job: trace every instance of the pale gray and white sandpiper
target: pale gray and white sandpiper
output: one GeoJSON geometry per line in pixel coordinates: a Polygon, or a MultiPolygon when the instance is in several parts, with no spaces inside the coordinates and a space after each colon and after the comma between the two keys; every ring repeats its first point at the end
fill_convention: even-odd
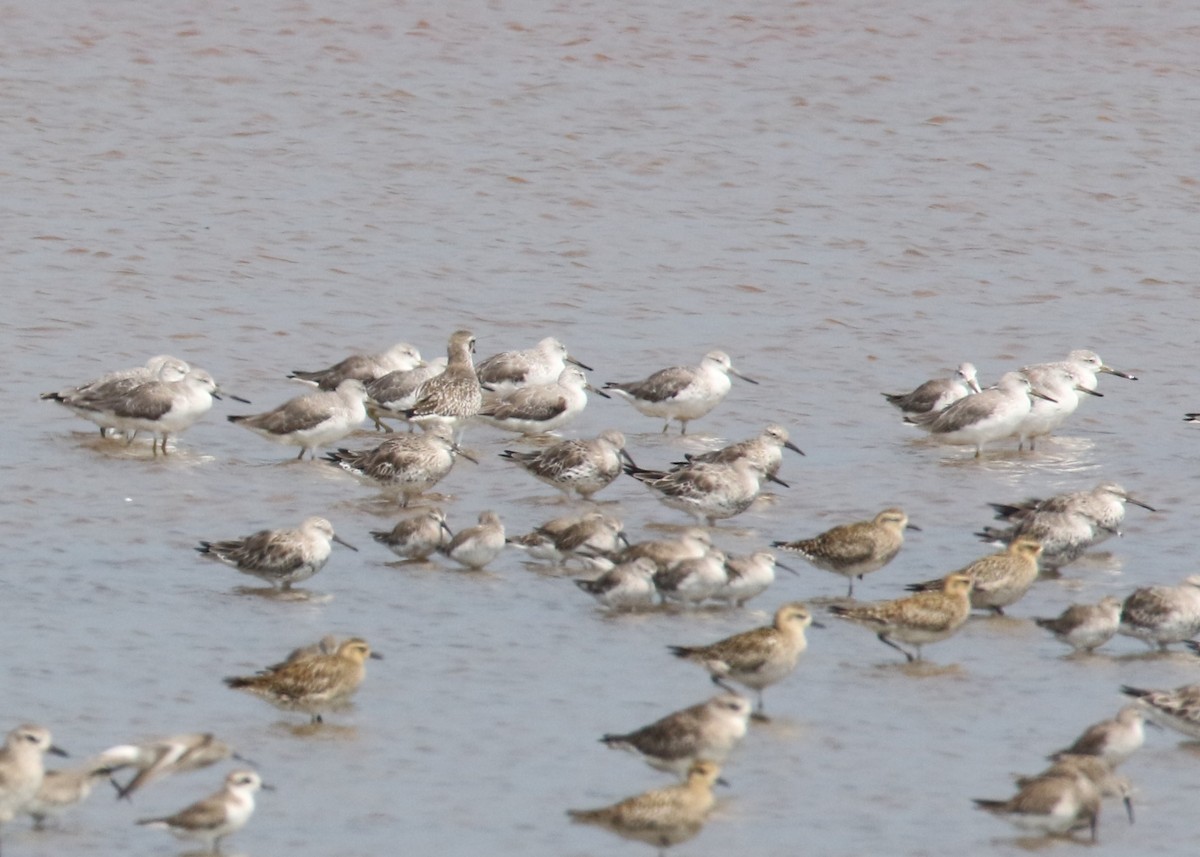
{"type": "Polygon", "coordinates": [[[643,541],[633,543],[614,559],[619,562],[627,562],[640,557],[647,557],[654,561],[658,569],[666,570],[685,560],[704,556],[712,546],[711,536],[704,528],[694,527],[683,530],[676,537],[643,541]]]}
{"type": "Polygon", "coordinates": [[[401,342],[381,353],[352,355],[325,369],[312,371],[294,370],[288,377],[317,385],[321,390],[334,391],[345,379],[356,379],[366,384],[392,372],[412,370],[423,364],[419,351],[415,346],[401,342]]]}
{"type": "Polygon", "coordinates": [[[937,440],[947,444],[975,446],[975,458],[980,458],[984,444],[1014,436],[1031,407],[1031,397],[1046,397],[1032,388],[1028,379],[1018,372],[1008,372],[1003,375],[995,386],[958,400],[941,411],[907,415],[905,420],[926,430],[937,440]]]}
{"type": "Polygon", "coordinates": [[[502,352],[491,356],[480,362],[476,368],[480,383],[486,388],[503,395],[526,386],[553,383],[569,364],[592,372],[590,367],[571,356],[565,346],[554,337],[545,337],[534,348],[502,352]]]}
{"type": "Polygon", "coordinates": [[[1073,375],[1064,369],[1056,367],[1049,367],[1040,373],[1035,373],[1031,370],[1025,373],[1031,382],[1033,390],[1043,395],[1032,398],[1030,409],[1017,428],[1018,450],[1023,449],[1027,441],[1030,451],[1034,451],[1037,438],[1049,435],[1059,428],[1076,410],[1080,402],[1080,393],[1098,398],[1104,395],[1079,384],[1073,375]]]}
{"type": "Polygon", "coordinates": [[[1032,778],[1024,783],[1016,794],[1006,800],[973,799],[976,806],[998,816],[1003,817],[1022,829],[1042,834],[1063,835],[1078,829],[1089,829],[1095,842],[1101,802],[1101,793],[1093,781],[1079,769],[1032,778]]]}
{"type": "Polygon", "coordinates": [[[444,511],[439,508],[431,508],[418,515],[400,520],[390,530],[369,532],[374,540],[386,546],[397,556],[404,560],[422,561],[427,559],[440,548],[448,544],[453,535],[447,524],[444,511]]]}
{"type": "Polygon", "coordinates": [[[1082,387],[1089,390],[1096,389],[1099,374],[1109,374],[1129,380],[1137,380],[1137,376],[1106,366],[1096,352],[1085,349],[1077,349],[1071,351],[1065,360],[1030,365],[1022,368],[1021,372],[1028,375],[1032,381],[1043,373],[1049,371],[1065,371],[1082,387]]]}
{"type": "Polygon", "coordinates": [[[367,405],[368,415],[372,417],[377,429],[387,429],[386,425],[380,422],[380,417],[390,417],[407,421],[406,412],[415,405],[420,396],[420,391],[425,382],[442,373],[448,364],[448,357],[442,356],[422,366],[407,370],[396,370],[366,383],[365,387],[368,399],[367,405]]]}
{"type": "Polygon", "coordinates": [[[709,599],[717,596],[728,582],[728,574],[726,570],[726,553],[714,547],[703,556],[685,560],[666,570],[657,571],[654,576],[654,583],[664,602],[686,606],[696,606],[709,599]]]}
{"type": "Polygon", "coordinates": [[[206,853],[220,853],[221,840],[245,827],[255,809],[255,793],[266,787],[254,770],[234,770],[226,776],[223,787],[213,794],[169,816],[137,820],[137,824],[167,830],[178,838],[200,842],[206,849],[206,853]]]}
{"type": "Polygon", "coordinates": [[[439,548],[439,552],[471,570],[480,570],[502,553],[505,543],[505,528],[499,516],[493,511],[480,512],[477,525],[464,528],[458,531],[447,544],[439,548]]]}
{"type": "Polygon", "coordinates": [[[643,380],[631,382],[607,382],[603,388],[625,399],[642,414],[667,420],[662,431],[667,432],[671,419],[681,422],[681,434],[686,434],[687,422],[706,415],[720,403],[731,388],[730,374],[752,384],[758,382],[734,370],[730,357],[724,351],[714,350],[705,355],[699,366],[693,367],[677,366],[659,370],[643,380]]]}
{"type": "Polygon", "coordinates": [[[53,744],[51,734],[46,728],[33,724],[24,724],[13,729],[7,734],[4,744],[0,749],[0,830],[5,823],[12,821],[33,800],[42,784],[45,775],[44,758],[46,753],[65,756],[65,752],[53,744]]]}
{"type": "Polygon", "coordinates": [[[910,392],[901,394],[882,394],[890,403],[906,414],[936,413],[968,395],[981,392],[977,377],[976,367],[968,362],[961,363],[953,376],[926,381],[910,392]]]}
{"type": "Polygon", "coordinates": [[[115,770],[131,767],[138,771],[124,786],[118,785],[118,798],[128,799],[140,788],[161,777],[205,768],[231,758],[246,762],[230,745],[216,737],[213,733],[182,733],[108,748],[97,757],[94,764],[105,765],[115,770]]]}
{"type": "Polygon", "coordinates": [[[1076,651],[1091,652],[1113,638],[1119,628],[1122,606],[1122,600],[1114,596],[1106,596],[1097,604],[1085,604],[1071,605],[1055,618],[1034,618],[1036,625],[1052,632],[1057,639],[1069,645],[1076,651]]]}
{"type": "Polygon", "coordinates": [[[220,398],[217,385],[211,374],[202,369],[183,370],[183,362],[166,362],[160,369],[157,378],[124,391],[107,396],[73,400],[72,409],[92,412],[94,421],[103,426],[114,428],[125,434],[131,442],[139,431],[153,434],[152,447],[156,454],[160,447],[166,456],[168,438],[184,431],[211,409],[214,398],[220,398]]]}
{"type": "Polygon", "coordinates": [[[1200,633],[1200,575],[1191,575],[1179,586],[1153,586],[1137,588],[1123,603],[1118,633],[1141,639],[1150,646],[1165,651],[1170,643],[1188,641],[1200,633]]]}
{"type": "Polygon", "coordinates": [[[744,556],[727,556],[725,565],[726,583],[711,597],[715,600],[742,607],[750,600],[768,589],[774,582],[776,567],[797,575],[796,571],[777,561],[775,554],[765,550],[760,550],[744,556]]]}
{"type": "Polygon", "coordinates": [[[554,381],[542,384],[526,385],[507,394],[503,398],[487,397],[478,413],[479,421],[496,428],[528,435],[543,434],[555,431],[577,418],[587,405],[587,390],[609,399],[608,394],[593,387],[588,381],[582,369],[568,365],[554,381]]]}
{"type": "Polygon", "coordinates": [[[107,436],[108,429],[116,429],[108,412],[92,409],[91,403],[122,398],[136,387],[154,380],[162,380],[163,368],[170,365],[166,380],[183,377],[192,368],[186,362],[169,355],[157,355],[148,359],[143,366],[109,372],[93,380],[59,390],[40,394],[40,399],[58,402],[71,410],[77,415],[98,425],[102,436],[107,436]]]}
{"type": "Polygon", "coordinates": [[[1144,708],[1136,703],[1121,708],[1113,718],[1101,721],[1087,727],[1072,744],[1050,757],[1055,758],[1065,754],[1096,756],[1114,769],[1144,745],[1145,737],[1144,723],[1145,717],[1144,708]]]}
{"type": "Polygon", "coordinates": [[[630,611],[650,609],[658,602],[658,592],[654,582],[654,577],[657,567],[649,557],[640,557],[617,565],[593,579],[575,579],[576,586],[594,597],[598,603],[612,611],[630,611]]]}
{"type": "Polygon", "coordinates": [[[295,397],[270,411],[254,415],[231,415],[226,418],[231,422],[247,428],[272,442],[301,447],[297,459],[302,459],[306,451],[315,459],[316,449],[339,441],[356,429],[366,418],[365,402],[366,394],[361,380],[350,378],[342,381],[335,390],[314,392],[295,397]]]}

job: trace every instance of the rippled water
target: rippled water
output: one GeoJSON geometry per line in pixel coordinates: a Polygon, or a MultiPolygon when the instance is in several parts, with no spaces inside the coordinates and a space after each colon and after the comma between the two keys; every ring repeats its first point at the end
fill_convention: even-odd
{"type": "MultiPolygon", "coordinates": [[[[987,503],[1120,481],[1163,512],[1130,511],[1123,540],[1035,591],[1002,619],[978,619],[911,670],[866,632],[838,622],[816,632],[796,675],[766,693],[775,722],[754,729],[729,765],[718,816],[681,854],[946,854],[1020,851],[1008,827],[973,810],[967,797],[1006,795],[1011,772],[1040,769],[1042,757],[1121,705],[1120,683],[1167,687],[1195,680],[1196,663],[1117,639],[1100,658],[1072,659],[1028,618],[1194,571],[1196,429],[1179,418],[1195,408],[1197,142],[1195,49],[1200,13],[1189,4],[866,2],[565,4],[15,2],[6,3],[1,36],[5,291],[3,392],[11,427],[0,457],[6,594],[1,722],[42,721],[76,756],[146,735],[211,728],[240,748],[277,787],[232,846],[241,854],[627,854],[649,850],[566,822],[565,808],[601,804],[665,782],[662,776],[596,742],[602,732],[631,729],[710,694],[704,672],[667,656],[666,644],[703,642],[761,623],[780,600],[840,595],[843,581],[807,567],[741,612],[605,618],[571,585],[507,552],[482,575],[387,567],[392,557],[366,535],[397,517],[368,486],[228,425],[239,404],[220,402],[167,460],[115,445],[36,394],[168,351],[195,362],[263,410],[298,392],[283,375],[406,339],[437,355],[451,329],[472,327],[482,356],[556,334],[604,380],[628,380],[721,346],[751,378],[681,440],[619,402],[595,401],[568,434],[622,428],[639,463],[652,466],[783,422],[808,456],[784,462],[791,488],[718,529],[717,544],[741,552],[902,503],[922,532],[858,594],[877,599],[984,554],[969,533],[988,521],[987,503]],[[998,448],[982,462],[918,439],[880,398],[972,359],[988,383],[1018,364],[1055,358],[1087,346],[1143,380],[1106,379],[1057,440],[1029,456],[998,448]],[[220,684],[219,677],[255,669],[328,632],[363,634],[380,652],[352,710],[318,732],[220,684]],[[195,542],[295,523],[325,514],[360,553],[340,549],[308,587],[329,598],[288,604],[238,594],[248,579],[194,555],[195,542]]],[[[36,855],[172,853],[172,841],[131,821],[176,808],[216,787],[219,769],[148,787],[130,809],[101,795],[45,835],[6,826],[6,852],[36,855]]],[[[1157,732],[1125,769],[1139,787],[1137,827],[1107,811],[1100,850],[1183,853],[1196,834],[1190,799],[1197,758],[1157,732]]],[[[466,439],[482,463],[461,463],[441,486],[454,528],[496,508],[521,533],[570,505],[495,456],[515,439],[479,426],[466,439]]],[[[637,538],[687,521],[624,479],[599,496],[637,538]]]]}

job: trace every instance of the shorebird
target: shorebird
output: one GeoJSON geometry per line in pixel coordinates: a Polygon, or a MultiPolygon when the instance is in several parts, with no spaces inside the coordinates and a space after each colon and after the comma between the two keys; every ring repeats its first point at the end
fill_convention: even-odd
{"type": "Polygon", "coordinates": [[[332,551],[331,543],[336,542],[357,552],[355,547],[336,535],[330,521],[320,517],[306,518],[297,529],[261,530],[243,538],[212,542],[202,541],[196,550],[203,555],[211,557],[270,583],[274,586],[284,590],[313,576],[324,567],[332,551]]]}
{"type": "Polygon", "coordinates": [[[711,537],[705,529],[695,527],[686,529],[674,538],[642,541],[632,544],[614,559],[618,562],[627,562],[640,557],[650,558],[659,570],[668,570],[684,560],[704,556],[712,545],[711,537]]]}
{"type": "Polygon", "coordinates": [[[711,789],[719,777],[720,769],[716,763],[706,760],[695,762],[689,770],[685,782],[633,796],[608,807],[589,810],[568,810],[568,815],[577,822],[600,826],[624,838],[644,842],[659,847],[661,856],[668,847],[691,839],[700,831],[715,802],[711,789]]]}
{"type": "Polygon", "coordinates": [[[675,462],[676,469],[698,463],[729,464],[739,459],[747,459],[759,466],[769,479],[777,476],[782,463],[782,449],[787,448],[803,456],[804,452],[790,441],[788,432],[784,427],[777,424],[768,424],[759,435],[727,446],[714,451],[697,454],[685,454],[685,462],[675,462]]]}
{"type": "Polygon", "coordinates": [[[1098,374],[1105,373],[1131,380],[1137,380],[1137,376],[1106,366],[1096,352],[1084,349],[1077,349],[1070,352],[1065,360],[1031,365],[1021,368],[1021,372],[1028,375],[1031,381],[1047,371],[1065,371],[1080,386],[1088,390],[1096,390],[1098,374]]]}
{"type": "Polygon", "coordinates": [[[905,420],[919,426],[944,443],[975,446],[975,458],[981,457],[983,446],[989,442],[1012,437],[1031,408],[1031,397],[1050,399],[1043,394],[1033,390],[1028,379],[1020,373],[1008,372],[1003,375],[995,386],[956,401],[941,411],[908,415],[905,420]]]}
{"type": "Polygon", "coordinates": [[[423,434],[402,435],[391,437],[369,450],[352,451],[344,448],[325,454],[324,459],[352,474],[370,479],[385,489],[398,492],[401,498],[401,505],[407,506],[413,499],[438,484],[451,470],[458,455],[474,463],[478,463],[476,458],[466,453],[454,442],[451,428],[444,424],[434,424],[423,434]]]}
{"type": "Polygon", "coordinates": [[[438,423],[449,425],[458,441],[467,422],[478,413],[483,404],[482,391],[472,360],[476,339],[470,331],[458,330],[449,337],[447,349],[448,362],[445,370],[427,381],[421,388],[416,402],[403,413],[407,419],[423,428],[438,423]]]}
{"type": "Polygon", "coordinates": [[[1116,774],[1112,766],[1099,757],[1092,755],[1063,753],[1056,756],[1050,766],[1034,777],[1017,777],[1016,782],[1019,789],[1038,778],[1060,775],[1074,775],[1077,771],[1090,779],[1100,793],[1101,798],[1118,797],[1122,799],[1130,823],[1134,823],[1134,811],[1132,801],[1132,784],[1127,778],[1116,774]]]}
{"type": "Polygon", "coordinates": [[[572,440],[561,441],[536,452],[504,451],[499,456],[518,464],[537,479],[569,494],[573,491],[586,500],[611,483],[621,474],[623,464],[630,461],[624,451],[626,437],[616,429],[607,429],[594,439],[572,440]]]}
{"type": "Polygon", "coordinates": [[[1096,839],[1101,794],[1094,782],[1079,769],[1075,768],[1033,778],[1025,782],[1014,796],[1006,800],[974,799],[975,806],[1007,819],[1023,829],[1045,834],[1060,835],[1082,828],[1090,828],[1092,840],[1096,839]]]}
{"type": "Polygon", "coordinates": [[[1093,519],[1078,511],[1066,509],[1058,511],[1040,511],[1008,528],[986,526],[974,534],[985,542],[1001,545],[1009,544],[1017,538],[1031,538],[1043,545],[1041,563],[1044,569],[1056,570],[1080,558],[1090,547],[1106,538],[1110,533],[1102,530],[1093,519]]]}
{"type": "Polygon", "coordinates": [[[906,414],[914,414],[938,412],[953,403],[973,393],[982,392],[977,380],[977,371],[975,366],[968,362],[961,363],[953,377],[926,381],[910,392],[901,394],[882,394],[889,402],[906,414]]]}
{"type": "Polygon", "coordinates": [[[445,513],[439,508],[432,508],[419,515],[399,520],[391,530],[369,532],[374,540],[386,546],[397,556],[404,560],[422,561],[427,559],[440,548],[448,543],[453,534],[446,523],[445,513]]]}
{"type": "Polygon", "coordinates": [[[1034,618],[1036,625],[1052,632],[1057,639],[1069,645],[1076,651],[1091,652],[1111,639],[1117,632],[1120,622],[1122,601],[1114,596],[1105,596],[1097,605],[1072,605],[1055,618],[1034,618]]]}
{"type": "MultiPolygon", "coordinates": [[[[764,480],[768,479],[759,464],[743,458],[731,464],[697,464],[671,471],[656,471],[644,469],[628,463],[624,466],[625,472],[653,490],[664,504],[706,520],[709,526],[713,526],[716,520],[733,517],[748,509],[758,497],[764,480]]],[[[777,478],[770,478],[775,482],[786,485],[777,478]]]]}
{"type": "Polygon", "coordinates": [[[324,643],[318,649],[296,650],[287,660],[269,667],[252,676],[225,678],[225,684],[231,688],[246,690],[284,711],[300,711],[310,715],[312,723],[321,723],[325,712],[344,705],[357,690],[365,675],[366,658],[380,658],[362,638],[350,638],[339,643],[334,653],[327,653],[324,643]]]}
{"type": "Polygon", "coordinates": [[[166,372],[167,380],[185,375],[192,369],[186,362],[168,355],[157,355],[148,359],[144,366],[110,372],[95,379],[78,385],[40,394],[40,399],[58,402],[73,411],[76,415],[93,422],[99,426],[102,438],[107,436],[108,430],[116,428],[109,414],[93,409],[90,405],[95,402],[121,398],[140,385],[155,380],[160,380],[164,367],[172,367],[166,372]]]}
{"type": "Polygon", "coordinates": [[[909,523],[907,516],[901,508],[890,507],[878,513],[873,519],[840,525],[811,538],[792,541],[775,541],[771,545],[780,550],[798,554],[818,568],[846,577],[849,583],[848,597],[853,595],[854,579],[881,569],[895,557],[904,543],[905,529],[920,531],[919,527],[909,523]]]}
{"type": "Polygon", "coordinates": [[[65,756],[65,752],[53,745],[50,732],[43,727],[32,724],[25,724],[15,728],[9,732],[0,751],[0,829],[26,807],[35,796],[42,784],[45,775],[44,758],[46,753],[65,756]]]}
{"type": "Polygon", "coordinates": [[[671,419],[681,422],[681,434],[686,434],[687,423],[707,414],[721,402],[731,387],[730,374],[752,384],[759,383],[735,370],[728,355],[724,351],[715,350],[707,353],[698,367],[677,366],[659,370],[641,381],[629,382],[607,382],[603,388],[627,400],[643,415],[665,419],[664,433],[668,430],[671,419]]]}
{"type": "Polygon", "coordinates": [[[247,762],[226,743],[211,733],[181,733],[134,744],[118,745],[104,751],[97,757],[96,764],[107,764],[113,770],[134,767],[138,772],[123,786],[117,784],[119,799],[128,799],[143,786],[163,776],[202,769],[231,758],[247,762]]]}
{"type": "Polygon", "coordinates": [[[1151,511],[1158,510],[1131,494],[1116,482],[1102,482],[1093,489],[1066,493],[1044,498],[1030,498],[1014,504],[989,503],[998,517],[1011,525],[1009,538],[1030,533],[1044,526],[1038,519],[1044,519],[1052,525],[1060,522],[1055,513],[1079,514],[1094,523],[1093,545],[1119,533],[1126,513],[1126,504],[1131,503],[1151,511]]]}
{"type": "Polygon", "coordinates": [[[605,398],[609,398],[608,394],[595,388],[589,383],[582,369],[568,365],[555,380],[547,383],[522,386],[501,398],[493,398],[485,401],[478,413],[479,420],[493,427],[526,435],[544,434],[557,430],[575,419],[584,409],[587,403],[587,391],[592,391],[605,398]]]}
{"type": "Polygon", "coordinates": [[[130,443],[138,432],[144,431],[153,434],[152,449],[156,455],[160,447],[164,455],[168,454],[167,443],[169,436],[183,432],[211,409],[214,398],[220,399],[216,382],[207,371],[200,369],[184,370],[187,364],[180,362],[164,362],[155,379],[138,385],[130,389],[105,396],[72,399],[68,405],[78,412],[89,412],[91,419],[101,426],[114,428],[126,434],[130,443]]]}
{"type": "Polygon", "coordinates": [[[611,748],[625,750],[639,756],[653,768],[685,777],[693,764],[703,760],[723,764],[731,752],[745,736],[752,710],[750,702],[739,694],[726,693],[668,715],[646,726],[626,734],[606,734],[599,740],[611,748]]]}
{"type": "Polygon", "coordinates": [[[640,557],[613,567],[594,579],[575,579],[577,586],[592,596],[603,606],[614,611],[627,611],[648,609],[654,606],[658,593],[654,581],[656,566],[653,560],[647,557],[640,557]]]}
{"type": "Polygon", "coordinates": [[[1181,686],[1171,690],[1158,690],[1142,689],[1125,685],[1121,687],[1122,693],[1138,699],[1145,708],[1145,714],[1154,722],[1182,733],[1193,739],[1200,740],[1200,684],[1181,686]]]}
{"type": "Polygon", "coordinates": [[[206,848],[206,853],[220,853],[221,840],[245,826],[255,809],[255,793],[261,789],[270,787],[263,784],[258,774],[251,770],[235,770],[227,775],[223,786],[219,791],[169,816],[137,820],[137,824],[168,830],[178,838],[201,842],[206,848]]]}
{"type": "Polygon", "coordinates": [[[554,337],[546,337],[531,349],[502,352],[480,362],[476,369],[480,383],[488,389],[504,394],[523,387],[554,382],[569,364],[592,372],[590,367],[572,357],[565,346],[554,337]]]}
{"type": "Polygon", "coordinates": [[[714,683],[733,693],[725,680],[731,680],[750,688],[758,694],[755,718],[765,720],[762,690],[786,677],[793,671],[807,646],[805,630],[809,625],[824,627],[815,621],[807,607],[799,602],[790,602],[776,609],[773,624],[737,634],[708,645],[696,646],[670,646],[670,651],[678,657],[701,665],[709,672],[714,683]]]}
{"type": "MultiPolygon", "coordinates": [[[[1009,606],[1024,596],[1037,578],[1039,572],[1038,558],[1042,551],[1041,543],[1024,536],[1015,540],[1004,550],[979,559],[957,572],[970,577],[973,583],[970,594],[971,608],[989,610],[998,615],[1003,615],[1005,607],[1009,606]]],[[[907,586],[908,591],[937,591],[943,588],[945,577],[907,586]]]]}
{"type": "Polygon", "coordinates": [[[1098,757],[1113,769],[1126,760],[1144,744],[1145,739],[1144,722],[1145,718],[1143,708],[1135,703],[1121,708],[1114,718],[1092,724],[1068,747],[1051,755],[1052,760],[1066,754],[1082,755],[1098,757]]]}
{"type": "Polygon", "coordinates": [[[711,597],[715,600],[723,601],[741,608],[751,599],[765,591],[775,580],[775,569],[780,568],[794,575],[796,571],[778,561],[773,553],[764,549],[741,557],[727,556],[725,565],[726,583],[711,597]]]}
{"type": "Polygon", "coordinates": [[[79,766],[60,770],[47,770],[37,791],[23,806],[21,811],[30,816],[35,830],[43,830],[47,819],[58,816],[87,799],[97,782],[108,779],[114,771],[122,766],[118,763],[114,764],[100,756],[79,766]]]}
{"type": "Polygon", "coordinates": [[[1150,646],[1165,651],[1170,643],[1189,640],[1200,633],[1200,575],[1191,575],[1180,586],[1153,586],[1139,588],[1129,595],[1123,603],[1118,633],[1141,639],[1150,646]]]}
{"type": "Polygon", "coordinates": [[[718,595],[729,581],[726,569],[726,553],[716,548],[710,548],[704,556],[683,561],[666,570],[657,571],[654,576],[654,583],[664,602],[692,606],[718,595]]]}
{"type": "Polygon", "coordinates": [[[315,384],[322,390],[333,391],[346,379],[360,380],[364,385],[394,371],[408,371],[423,365],[419,351],[415,346],[407,343],[398,343],[386,351],[377,354],[363,355],[352,355],[325,369],[313,371],[295,370],[287,377],[315,384]]]}
{"type": "Polygon", "coordinates": [[[1033,390],[1043,395],[1032,399],[1030,409],[1017,428],[1018,450],[1023,449],[1027,440],[1032,452],[1038,437],[1047,436],[1058,428],[1072,415],[1079,405],[1081,393],[1095,397],[1104,397],[1100,393],[1079,384],[1071,373],[1059,367],[1051,367],[1037,374],[1031,369],[1025,372],[1031,383],[1033,390]]]}
{"type": "Polygon", "coordinates": [[[941,590],[922,592],[896,600],[852,606],[833,605],[829,609],[834,615],[857,622],[876,631],[880,641],[904,654],[908,662],[921,659],[922,646],[945,639],[959,629],[969,616],[972,581],[968,575],[957,573],[946,576],[941,590]],[[915,656],[899,645],[896,641],[910,644],[916,647],[915,656]]]}
{"type": "Polygon", "coordinates": [[[335,443],[348,435],[366,418],[364,386],[361,381],[352,378],[344,380],[332,391],[319,391],[295,397],[270,411],[254,415],[231,415],[226,418],[231,422],[247,428],[273,442],[301,447],[297,459],[302,459],[306,451],[313,459],[317,448],[335,443]]]}
{"type": "MultiPolygon", "coordinates": [[[[380,420],[381,416],[407,420],[405,412],[414,406],[420,395],[420,391],[425,382],[442,373],[448,364],[448,357],[442,356],[422,366],[407,370],[395,370],[366,383],[368,416],[373,419],[376,429],[389,430],[380,420]]],[[[410,423],[408,430],[413,431],[410,423]]]]}
{"type": "Polygon", "coordinates": [[[505,530],[501,519],[493,511],[483,511],[479,516],[477,525],[462,529],[444,546],[438,551],[471,570],[480,570],[498,556],[505,546],[505,530]]]}

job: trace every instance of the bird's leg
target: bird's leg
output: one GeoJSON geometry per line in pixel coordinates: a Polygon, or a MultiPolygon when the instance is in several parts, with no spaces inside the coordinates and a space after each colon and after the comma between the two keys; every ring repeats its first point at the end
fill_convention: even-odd
{"type": "Polygon", "coordinates": [[[737,690],[725,682],[721,676],[715,675],[711,676],[712,683],[731,693],[738,694],[737,690]]]}
{"type": "Polygon", "coordinates": [[[880,641],[902,653],[910,663],[917,659],[913,655],[903,648],[889,639],[886,634],[881,632],[877,636],[880,641]]]}

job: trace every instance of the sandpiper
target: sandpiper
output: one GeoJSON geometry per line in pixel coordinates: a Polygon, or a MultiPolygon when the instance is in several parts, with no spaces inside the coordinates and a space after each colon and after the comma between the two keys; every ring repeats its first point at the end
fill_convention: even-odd
{"type": "Polygon", "coordinates": [[[954,377],[926,381],[910,392],[901,394],[883,394],[888,402],[907,414],[936,413],[953,403],[973,393],[982,392],[977,380],[977,371],[975,366],[967,361],[958,366],[954,377]]]}
{"type": "Polygon", "coordinates": [[[301,447],[296,459],[302,459],[307,451],[314,459],[316,449],[336,442],[347,436],[366,418],[365,401],[365,388],[360,380],[350,378],[340,382],[334,391],[320,391],[294,397],[270,411],[254,415],[231,415],[226,418],[231,422],[247,428],[267,439],[277,443],[301,447]]]}
{"type": "Polygon", "coordinates": [[[423,365],[419,351],[415,346],[402,342],[381,353],[366,355],[352,355],[325,369],[313,371],[294,370],[288,377],[314,384],[323,390],[334,391],[345,379],[356,379],[366,384],[394,371],[408,371],[423,365]]]}
{"type": "Polygon", "coordinates": [[[698,367],[676,366],[657,371],[641,381],[629,382],[607,382],[603,388],[627,400],[643,415],[665,419],[663,432],[667,432],[671,419],[681,422],[681,434],[686,434],[687,423],[707,414],[721,402],[731,388],[730,373],[753,385],[758,382],[734,370],[730,357],[723,351],[715,350],[707,353],[698,367]]]}

